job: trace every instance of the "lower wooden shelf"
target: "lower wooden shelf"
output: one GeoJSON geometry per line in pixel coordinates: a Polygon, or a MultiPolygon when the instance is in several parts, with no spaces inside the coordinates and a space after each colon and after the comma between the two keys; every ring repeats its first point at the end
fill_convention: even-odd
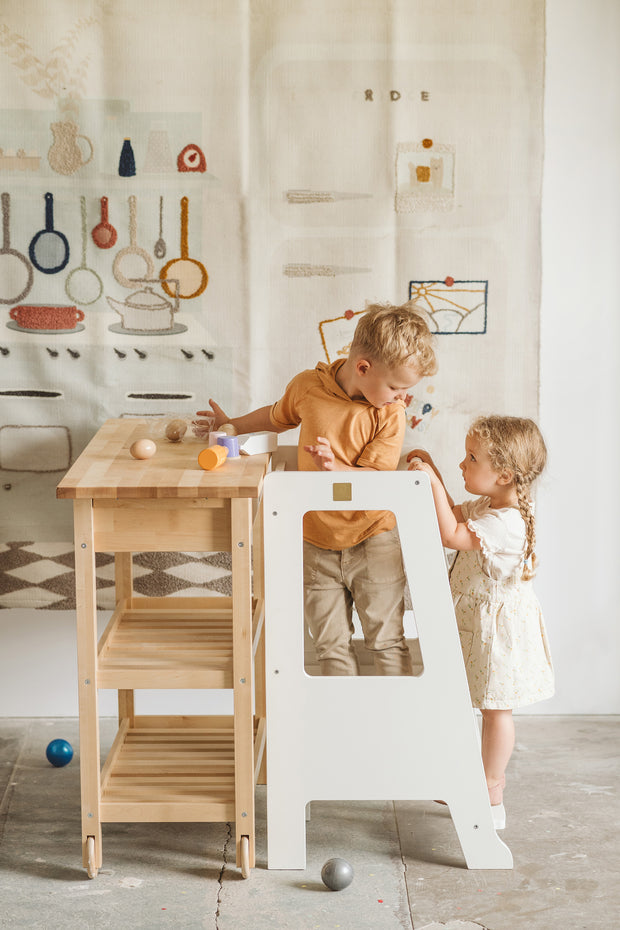
{"type": "Polygon", "coordinates": [[[102,822],[220,822],[235,819],[234,731],[233,716],[203,717],[149,717],[135,717],[133,727],[126,718],[121,722],[118,733],[101,773],[101,798],[100,809],[102,822]]]}
{"type": "Polygon", "coordinates": [[[152,598],[136,599],[134,605],[118,604],[98,645],[97,687],[101,688],[122,689],[163,688],[231,688],[233,683],[232,599],[228,597],[215,598],[152,598]]]}

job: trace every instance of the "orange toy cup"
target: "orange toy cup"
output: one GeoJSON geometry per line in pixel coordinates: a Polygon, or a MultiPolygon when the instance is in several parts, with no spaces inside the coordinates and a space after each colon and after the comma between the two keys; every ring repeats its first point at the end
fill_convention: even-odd
{"type": "Polygon", "coordinates": [[[220,466],[226,461],[228,454],[228,449],[224,446],[214,445],[202,450],[198,456],[198,462],[201,467],[206,470],[212,470],[220,466]]]}

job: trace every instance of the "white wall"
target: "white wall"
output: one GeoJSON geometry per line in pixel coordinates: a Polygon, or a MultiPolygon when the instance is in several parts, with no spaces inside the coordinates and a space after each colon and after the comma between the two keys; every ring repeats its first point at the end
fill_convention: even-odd
{"type": "MultiPolygon", "coordinates": [[[[542,305],[541,420],[550,450],[550,466],[539,492],[538,549],[542,564],[537,586],[547,620],[557,675],[557,697],[532,709],[534,713],[620,714],[620,627],[616,597],[617,555],[614,530],[620,523],[616,476],[619,461],[620,389],[618,367],[620,304],[617,268],[620,263],[620,5],[617,0],[547,0],[546,145],[543,197],[543,282],[542,305]]],[[[77,716],[74,617],[69,613],[0,610],[0,716],[77,716]]],[[[199,695],[176,695],[153,694],[140,711],[219,712],[222,695],[199,695]]],[[[104,691],[101,712],[114,714],[112,694],[104,691]]]]}
{"type": "Polygon", "coordinates": [[[620,515],[617,482],[619,460],[620,396],[619,374],[620,292],[616,284],[620,255],[620,5],[617,0],[548,0],[543,227],[542,355],[541,418],[550,449],[550,467],[539,496],[539,550],[542,564],[537,589],[547,617],[557,675],[557,696],[537,709],[542,713],[620,713],[620,627],[617,595],[618,558],[615,537],[620,515]]]}

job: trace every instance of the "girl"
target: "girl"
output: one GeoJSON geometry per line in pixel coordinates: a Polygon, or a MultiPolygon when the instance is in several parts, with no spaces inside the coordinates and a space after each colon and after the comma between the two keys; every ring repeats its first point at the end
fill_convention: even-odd
{"type": "Polygon", "coordinates": [[[541,610],[531,582],[536,570],[534,512],[528,489],[546,466],[546,446],[534,421],[515,417],[493,416],[476,418],[467,435],[465,457],[460,464],[466,491],[478,497],[455,507],[429,454],[416,449],[407,456],[411,469],[425,471],[430,478],[443,546],[459,551],[450,573],[450,583],[473,707],[480,708],[482,716],[482,757],[496,829],[505,828],[503,797],[505,771],[514,746],[515,735],[512,709],[551,697],[554,692],[553,670],[541,610]]]}

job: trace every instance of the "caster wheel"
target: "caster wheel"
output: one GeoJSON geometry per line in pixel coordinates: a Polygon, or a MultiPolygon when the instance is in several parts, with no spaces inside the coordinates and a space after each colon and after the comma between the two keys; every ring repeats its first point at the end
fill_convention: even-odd
{"type": "Polygon", "coordinates": [[[250,867],[249,863],[250,859],[249,852],[249,837],[244,835],[241,838],[240,850],[241,856],[241,873],[243,878],[246,879],[250,877],[250,867]]]}
{"type": "Polygon", "coordinates": [[[98,869],[95,864],[95,840],[94,836],[87,836],[87,864],[86,868],[88,877],[92,879],[96,877],[98,873],[98,869]]]}

